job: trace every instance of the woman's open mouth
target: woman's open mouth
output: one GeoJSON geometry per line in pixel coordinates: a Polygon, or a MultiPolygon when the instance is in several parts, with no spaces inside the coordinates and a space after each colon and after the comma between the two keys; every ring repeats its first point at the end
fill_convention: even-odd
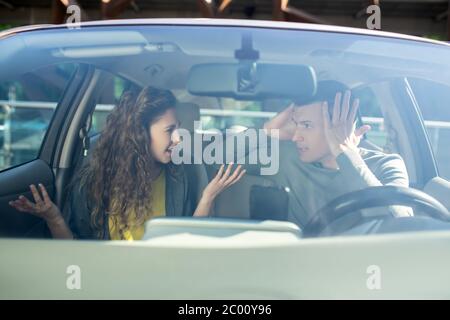
{"type": "Polygon", "coordinates": [[[165,150],[165,153],[169,155],[170,157],[172,153],[174,147],[172,146],[168,148],[165,150]]]}

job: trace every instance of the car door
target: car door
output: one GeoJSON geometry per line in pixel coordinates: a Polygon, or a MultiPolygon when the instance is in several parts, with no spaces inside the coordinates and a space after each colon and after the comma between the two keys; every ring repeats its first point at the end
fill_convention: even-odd
{"type": "Polygon", "coordinates": [[[430,153],[432,153],[437,172],[436,175],[427,180],[423,190],[439,200],[450,210],[450,200],[448,196],[450,193],[450,150],[446,142],[450,136],[450,110],[448,107],[448,102],[450,98],[450,87],[446,84],[423,78],[411,77],[407,81],[412,93],[414,101],[420,114],[430,146],[430,153]]]}
{"type": "Polygon", "coordinates": [[[61,173],[55,160],[58,152],[60,138],[77,102],[81,99],[91,70],[89,66],[64,60],[60,60],[44,54],[35,45],[25,46],[16,45],[22,34],[18,34],[0,41],[0,67],[2,71],[0,77],[0,229],[0,237],[45,237],[49,235],[44,221],[30,214],[18,211],[9,205],[9,201],[17,199],[20,194],[33,201],[29,186],[33,184],[42,183],[47,189],[54,202],[59,204],[61,191],[57,182],[61,173]]]}

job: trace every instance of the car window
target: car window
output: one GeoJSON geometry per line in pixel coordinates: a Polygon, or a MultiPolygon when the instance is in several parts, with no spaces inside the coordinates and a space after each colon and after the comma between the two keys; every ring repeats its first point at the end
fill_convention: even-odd
{"type": "Polygon", "coordinates": [[[425,125],[434,154],[440,175],[446,179],[450,179],[450,150],[448,143],[450,136],[450,108],[449,104],[450,98],[450,87],[447,85],[423,79],[414,78],[410,78],[409,82],[411,86],[425,122],[425,125]]]}
{"type": "Polygon", "coordinates": [[[97,96],[96,104],[93,115],[92,120],[92,126],[90,130],[90,135],[94,135],[101,132],[105,125],[106,121],[108,115],[117,104],[119,102],[120,98],[125,90],[129,90],[132,86],[132,82],[121,77],[108,72],[102,71],[106,79],[102,83],[100,91],[97,96]]]}
{"type": "Polygon", "coordinates": [[[0,170],[10,168],[35,159],[37,157],[46,132],[56,108],[71,77],[76,68],[76,64],[64,63],[65,64],[53,65],[20,74],[0,82],[0,170]]]}
{"type": "Polygon", "coordinates": [[[374,90],[373,85],[370,85],[353,89],[354,94],[360,99],[359,117],[359,125],[366,124],[371,126],[371,130],[366,135],[367,140],[383,150],[387,151],[391,150],[388,144],[388,135],[385,129],[384,122],[384,118],[380,106],[380,102],[378,97],[374,90]]]}
{"type": "Polygon", "coordinates": [[[291,104],[290,100],[270,99],[262,101],[242,101],[231,98],[219,97],[215,98],[194,96],[184,91],[176,90],[174,92],[177,98],[181,103],[180,108],[182,113],[182,107],[183,103],[189,103],[198,108],[200,117],[199,116],[200,129],[205,131],[212,130],[218,130],[224,132],[228,129],[233,129],[262,128],[265,122],[277,114],[277,112],[285,108],[291,104]]]}
{"type": "MultiPolygon", "coordinates": [[[[101,132],[108,115],[117,104],[122,94],[131,87],[152,87],[171,91],[177,100],[176,111],[181,128],[186,128],[178,144],[183,151],[175,159],[175,148],[164,140],[161,147],[161,157],[185,168],[193,198],[198,199],[208,182],[212,181],[220,165],[237,161],[248,169],[242,179],[216,197],[214,204],[215,217],[268,218],[285,219],[304,228],[321,208],[337,198],[376,186],[408,187],[426,185],[418,168],[430,158],[420,156],[430,151],[420,144],[424,139],[411,134],[406,118],[416,116],[411,110],[411,100],[402,97],[407,88],[406,78],[428,79],[433,87],[437,83],[450,84],[450,63],[447,45],[381,36],[332,32],[266,28],[202,26],[127,25],[123,26],[98,26],[70,31],[72,42],[66,42],[66,30],[42,30],[23,34],[24,43],[42,43],[41,39],[53,39],[39,52],[40,58],[87,64],[109,77],[99,78],[101,85],[95,92],[96,103],[91,134],[101,132]],[[346,147],[345,143],[358,144],[359,137],[353,136],[337,145],[333,124],[325,133],[325,113],[332,117],[335,95],[352,88],[352,103],[359,98],[359,124],[372,126],[360,143],[364,150],[346,147]],[[268,136],[263,127],[287,110],[293,106],[285,124],[289,133],[279,139],[268,136]],[[326,111],[323,101],[329,102],[326,111]]],[[[435,102],[428,107],[422,107],[426,121],[437,121],[442,115],[427,114],[447,97],[447,90],[436,85],[435,102]]],[[[439,141],[433,146],[438,159],[448,139],[439,132],[439,141]]],[[[420,104],[430,103],[425,85],[422,94],[417,90],[417,99],[420,104]]],[[[19,44],[5,53],[5,70],[14,50],[21,50],[19,44]]],[[[380,216],[392,209],[387,205],[371,216],[380,216]]],[[[441,174],[447,161],[444,156],[439,162],[441,174]]],[[[396,216],[410,216],[394,209],[396,216]]],[[[431,138],[436,133],[429,131],[431,138]]],[[[135,167],[129,172],[136,173],[135,167]]]]}

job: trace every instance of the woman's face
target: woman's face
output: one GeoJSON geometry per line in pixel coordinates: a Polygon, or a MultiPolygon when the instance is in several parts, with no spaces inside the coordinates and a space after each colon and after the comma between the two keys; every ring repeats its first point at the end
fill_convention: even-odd
{"type": "Polygon", "coordinates": [[[175,109],[173,108],[168,110],[157,120],[150,126],[151,150],[154,157],[158,162],[165,164],[171,162],[171,154],[172,150],[180,141],[180,137],[177,130],[179,126],[175,113],[175,109]]]}

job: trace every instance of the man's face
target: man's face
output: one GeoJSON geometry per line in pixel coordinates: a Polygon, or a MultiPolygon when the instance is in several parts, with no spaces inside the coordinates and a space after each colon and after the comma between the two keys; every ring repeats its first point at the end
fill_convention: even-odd
{"type": "Polygon", "coordinates": [[[291,140],[296,144],[298,153],[300,158],[303,162],[319,162],[330,156],[330,150],[327,143],[324,130],[322,111],[322,106],[321,102],[317,102],[310,104],[295,108],[292,119],[296,126],[295,132],[291,140]]]}

